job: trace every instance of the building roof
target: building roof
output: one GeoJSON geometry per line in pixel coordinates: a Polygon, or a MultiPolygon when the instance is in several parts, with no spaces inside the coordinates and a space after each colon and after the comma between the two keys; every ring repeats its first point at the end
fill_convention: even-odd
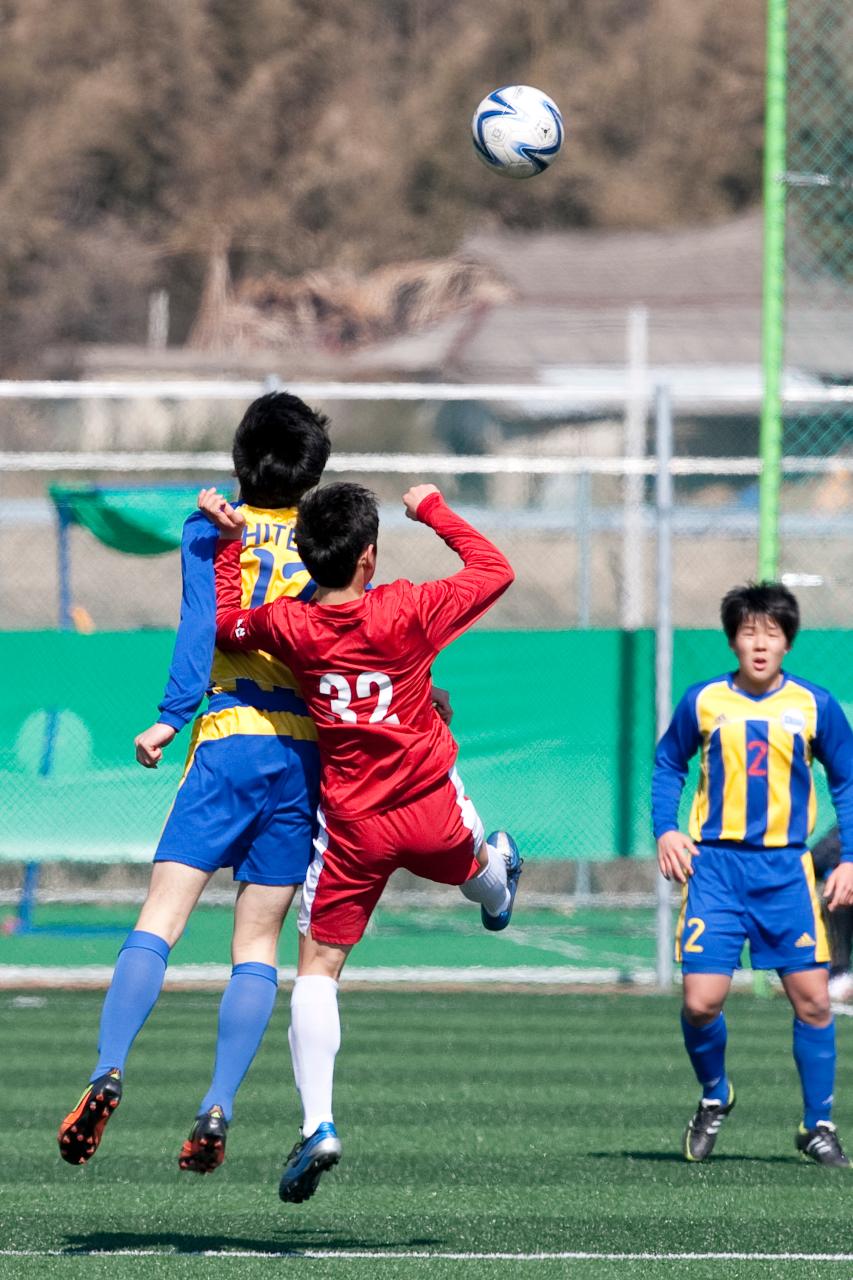
{"type": "MultiPolygon", "coordinates": [[[[267,367],[285,378],[410,379],[491,382],[553,380],[553,371],[575,366],[624,366],[627,360],[629,312],[643,307],[647,314],[647,356],[650,366],[757,366],[761,360],[762,220],[758,210],[717,225],[664,231],[573,231],[534,233],[484,231],[469,235],[460,247],[458,258],[486,263],[501,273],[511,287],[512,299],[469,309],[426,328],[351,351],[334,352],[318,350],[209,353],[175,350],[148,353],[153,368],[189,373],[197,362],[200,371],[218,360],[231,370],[267,367]]],[[[853,381],[853,291],[848,283],[821,276],[814,268],[808,277],[792,270],[787,284],[786,365],[811,376],[853,381]]],[[[87,368],[115,371],[118,352],[89,348],[87,368]]],[[[130,364],[137,368],[146,355],[140,350],[130,364]]]]}

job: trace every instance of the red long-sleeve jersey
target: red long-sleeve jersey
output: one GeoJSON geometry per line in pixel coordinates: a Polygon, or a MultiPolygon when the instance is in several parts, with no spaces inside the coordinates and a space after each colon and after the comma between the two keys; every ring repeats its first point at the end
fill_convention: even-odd
{"type": "Polygon", "coordinates": [[[431,527],[462,558],[465,567],[453,576],[418,585],[402,579],[369,591],[357,600],[331,605],[282,598],[253,609],[240,608],[239,542],[220,542],[216,558],[217,644],[224,649],[260,650],[281,658],[295,675],[317,729],[322,765],[322,806],[328,814],[351,819],[383,811],[417,798],[446,776],[456,759],[457,745],[431,703],[431,666],[437,654],[483,615],[513,581],[513,571],[502,552],[447,506],[438,493],[428,495],[418,507],[417,518],[431,527]]]}

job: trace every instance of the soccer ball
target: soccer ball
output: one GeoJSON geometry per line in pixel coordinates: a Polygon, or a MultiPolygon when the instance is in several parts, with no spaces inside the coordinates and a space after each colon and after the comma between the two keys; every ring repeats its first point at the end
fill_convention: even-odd
{"type": "Polygon", "coordinates": [[[513,84],[493,91],[477,107],[472,120],[473,143],[478,156],[487,166],[503,176],[516,179],[528,178],[544,171],[553,161],[561,149],[564,133],[562,117],[556,105],[548,95],[533,87],[513,84]]]}

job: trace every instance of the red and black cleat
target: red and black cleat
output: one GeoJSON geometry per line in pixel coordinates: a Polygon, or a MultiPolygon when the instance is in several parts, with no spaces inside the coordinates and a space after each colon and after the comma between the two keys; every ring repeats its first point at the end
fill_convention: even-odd
{"type": "Polygon", "coordinates": [[[228,1124],[221,1107],[216,1105],[196,1118],[188,1138],[183,1144],[178,1160],[181,1171],[190,1171],[202,1174],[211,1173],[223,1163],[225,1156],[225,1148],[228,1124]]]}
{"type": "Polygon", "coordinates": [[[121,1101],[122,1091],[121,1074],[118,1069],[113,1069],[88,1085],[75,1108],[67,1115],[61,1124],[57,1135],[60,1154],[65,1161],[74,1165],[85,1164],[97,1150],[107,1122],[121,1101]]]}

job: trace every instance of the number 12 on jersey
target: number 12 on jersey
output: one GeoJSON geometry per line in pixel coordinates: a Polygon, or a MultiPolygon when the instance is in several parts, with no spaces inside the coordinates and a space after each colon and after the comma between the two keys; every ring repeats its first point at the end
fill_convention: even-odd
{"type": "MultiPolygon", "coordinates": [[[[400,724],[398,716],[389,712],[393,694],[393,686],[389,676],[382,672],[361,672],[355,680],[355,697],[360,700],[367,698],[376,690],[376,703],[368,719],[368,723],[386,722],[390,724],[400,724]]],[[[351,706],[353,695],[350,679],[341,674],[330,671],[322,676],[319,683],[320,694],[330,698],[330,712],[346,723],[357,723],[358,716],[351,706]]]]}

